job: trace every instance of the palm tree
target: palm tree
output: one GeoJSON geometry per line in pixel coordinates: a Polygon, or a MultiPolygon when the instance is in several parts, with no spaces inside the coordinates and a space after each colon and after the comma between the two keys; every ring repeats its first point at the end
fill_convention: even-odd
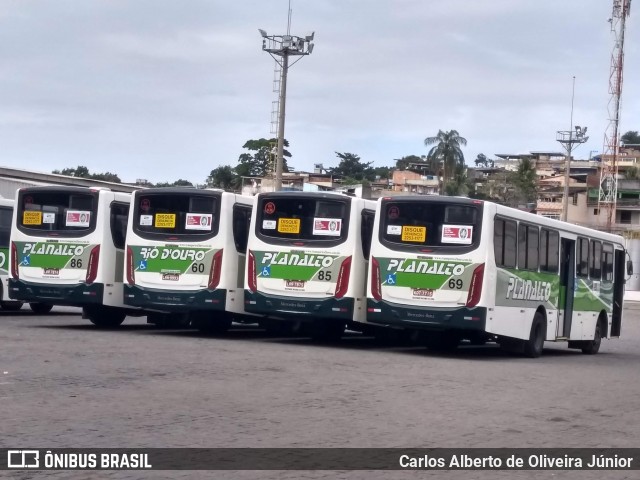
{"type": "Polygon", "coordinates": [[[442,164],[442,173],[443,181],[440,187],[440,194],[445,193],[446,185],[448,181],[449,173],[455,172],[457,166],[464,167],[464,156],[461,150],[461,146],[466,146],[467,140],[459,135],[458,131],[452,130],[447,132],[439,131],[436,137],[429,137],[424,140],[426,146],[434,145],[428,153],[427,158],[432,165],[435,164],[436,172],[442,164]]]}

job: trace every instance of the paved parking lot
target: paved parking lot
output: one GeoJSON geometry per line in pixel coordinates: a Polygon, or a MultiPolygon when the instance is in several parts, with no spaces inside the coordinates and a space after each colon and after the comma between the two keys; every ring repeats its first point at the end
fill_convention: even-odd
{"type": "MultiPolygon", "coordinates": [[[[463,347],[454,354],[435,354],[417,346],[380,346],[372,339],[349,333],[339,345],[315,345],[304,338],[272,338],[255,328],[240,325],[222,337],[205,336],[193,331],[161,331],[145,324],[143,319],[130,318],[118,330],[99,330],[80,318],[78,310],[57,308],[47,316],[36,316],[26,309],[13,314],[0,313],[0,403],[3,412],[2,443],[7,447],[314,447],[640,447],[640,310],[626,308],[622,339],[604,341],[599,355],[589,357],[560,344],[547,344],[542,358],[530,359],[506,355],[493,346],[463,347]]],[[[429,472],[210,472],[153,472],[148,478],[384,478],[424,478],[429,472]]],[[[457,472],[433,472],[434,478],[636,478],[634,472],[457,472]]],[[[87,478],[87,472],[46,472],[46,477],[87,478]]],[[[100,473],[111,478],[142,478],[140,472],[100,473]]],[[[15,478],[35,478],[33,473],[20,473],[15,478]]]]}

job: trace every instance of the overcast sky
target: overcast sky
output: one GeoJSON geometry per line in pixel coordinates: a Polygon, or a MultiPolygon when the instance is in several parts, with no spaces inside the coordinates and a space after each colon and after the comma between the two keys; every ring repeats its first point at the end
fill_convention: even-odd
{"type": "MultiPolygon", "coordinates": [[[[572,76],[576,76],[574,125],[587,125],[590,141],[576,150],[575,156],[584,158],[601,151],[607,122],[608,84],[613,38],[608,21],[613,0],[292,0],[292,34],[302,36],[315,32],[315,50],[289,70],[286,134],[293,157],[289,164],[299,170],[312,170],[314,163],[337,166],[336,151],[354,153],[375,166],[390,166],[400,156],[427,154],[423,138],[454,128],[469,141],[463,152],[469,165],[480,152],[488,155],[546,150],[561,151],[555,131],[570,129],[572,76]]],[[[128,182],[142,177],[153,182],[181,179],[202,183],[214,167],[235,164],[247,139],[269,137],[274,60],[263,50],[258,27],[272,34],[286,34],[288,0],[0,0],[0,165],[43,171],[85,165],[93,172],[112,171],[128,182]]],[[[627,27],[621,131],[640,130],[640,5],[632,5],[627,27]]]]}

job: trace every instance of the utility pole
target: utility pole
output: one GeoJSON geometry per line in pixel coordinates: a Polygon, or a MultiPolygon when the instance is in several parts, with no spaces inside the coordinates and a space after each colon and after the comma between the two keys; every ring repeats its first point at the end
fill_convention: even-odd
{"type": "Polygon", "coordinates": [[[569,183],[570,179],[570,164],[573,150],[575,145],[585,143],[589,137],[585,136],[588,127],[582,128],[576,125],[574,133],[573,118],[573,114],[575,90],[575,75],[573,79],[571,111],[570,130],[566,131],[558,131],[556,140],[562,144],[566,151],[564,181],[562,215],[561,220],[566,222],[568,218],[569,183]]]}
{"type": "Polygon", "coordinates": [[[313,41],[315,32],[305,37],[294,36],[290,35],[291,18],[291,8],[289,3],[287,35],[268,35],[264,29],[258,29],[263,39],[262,49],[270,54],[281,68],[278,116],[277,149],[275,171],[274,191],[280,191],[282,187],[283,157],[285,120],[285,109],[288,68],[301,60],[303,56],[309,55],[313,52],[314,45],[313,41]],[[289,56],[295,56],[299,57],[289,66],[289,56]]]}

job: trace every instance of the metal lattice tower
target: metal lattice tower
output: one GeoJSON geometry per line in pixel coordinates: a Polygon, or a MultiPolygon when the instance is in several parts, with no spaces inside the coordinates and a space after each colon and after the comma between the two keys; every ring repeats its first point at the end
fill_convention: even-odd
{"type": "Polygon", "coordinates": [[[273,83],[273,91],[275,95],[275,99],[272,101],[271,120],[271,126],[270,131],[272,139],[277,139],[274,141],[270,142],[268,172],[269,175],[273,175],[276,169],[277,151],[277,140],[279,133],[280,101],[281,89],[282,67],[279,61],[275,61],[273,83]]]}
{"type": "Polygon", "coordinates": [[[612,225],[615,221],[615,216],[617,197],[618,171],[620,106],[623,80],[624,46],[626,19],[629,15],[631,0],[613,0],[613,7],[612,16],[609,20],[614,37],[614,46],[611,57],[609,88],[610,99],[608,105],[608,112],[609,122],[604,137],[599,195],[598,209],[600,213],[602,208],[606,208],[606,231],[611,231],[612,225]]]}

